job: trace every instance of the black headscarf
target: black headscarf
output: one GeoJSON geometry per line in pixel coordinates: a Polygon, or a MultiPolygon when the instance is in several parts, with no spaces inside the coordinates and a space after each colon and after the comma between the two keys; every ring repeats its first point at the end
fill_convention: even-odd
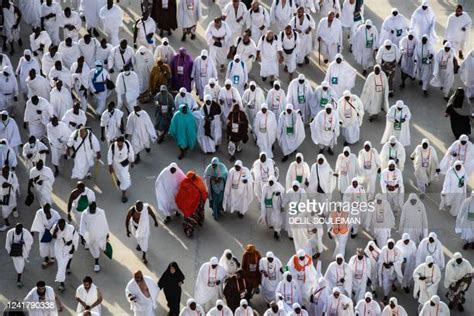
{"type": "Polygon", "coordinates": [[[167,289],[172,290],[178,287],[179,287],[178,282],[183,282],[185,278],[177,263],[175,262],[171,262],[166,269],[159,280],[158,283],[159,288],[167,290],[167,289]],[[175,273],[171,273],[170,270],[171,266],[175,268],[175,273]]]}

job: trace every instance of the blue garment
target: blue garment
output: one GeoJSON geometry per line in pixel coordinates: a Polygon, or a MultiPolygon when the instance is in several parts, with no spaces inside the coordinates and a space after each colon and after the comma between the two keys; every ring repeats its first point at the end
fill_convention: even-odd
{"type": "Polygon", "coordinates": [[[211,160],[211,164],[208,165],[204,173],[206,183],[208,187],[209,197],[209,204],[213,212],[213,217],[217,219],[220,211],[223,210],[223,204],[225,184],[227,179],[228,171],[227,167],[222,163],[220,162],[219,158],[215,157],[211,160]]]}
{"type": "Polygon", "coordinates": [[[169,131],[169,135],[174,138],[179,148],[184,149],[193,149],[196,143],[197,137],[197,124],[193,115],[190,111],[184,113],[183,108],[187,106],[183,104],[179,106],[179,110],[174,114],[172,119],[169,131]]]}

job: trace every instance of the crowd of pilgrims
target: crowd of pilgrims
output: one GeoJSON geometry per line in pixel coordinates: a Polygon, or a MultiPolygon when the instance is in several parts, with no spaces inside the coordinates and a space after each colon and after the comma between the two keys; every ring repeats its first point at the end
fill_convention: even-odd
{"type": "MultiPolygon", "coordinates": [[[[83,183],[96,163],[106,164],[124,203],[128,202],[131,167],[140,162],[140,154],[170,136],[179,148],[179,161],[197,146],[206,154],[216,153],[224,143],[232,167],[214,156],[202,176],[191,170],[185,174],[175,161],[161,171],[155,183],[157,208],[165,224],[182,215],[184,233],[191,238],[198,227],[203,226],[207,201],[216,222],[226,213],[235,213],[242,219],[255,199],[261,212],[258,223],[271,229],[276,240],[285,232],[295,245],[295,253],[285,265],[271,250],[263,256],[252,244],[246,247],[241,262],[229,250],[203,264],[196,278],[194,295],[180,312],[181,287],[185,278],[176,262],[170,264],[158,283],[138,270],[124,290],[135,315],[154,315],[160,289],[165,292],[170,315],[253,315],[252,298],[260,294],[269,305],[263,315],[408,315],[392,294],[398,287],[414,295],[421,315],[449,315],[452,308],[462,309],[472,276],[472,265],[457,251],[445,265],[442,243],[430,229],[423,200],[431,182],[444,175],[440,207],[456,218],[455,230],[465,242],[463,250],[474,249],[474,198],[467,195],[467,186],[474,170],[474,145],[469,141],[471,112],[469,97],[474,97],[474,52],[462,53],[469,48],[471,20],[460,4],[449,17],[440,50],[434,50],[439,40],[435,29],[436,17],[428,1],[423,1],[408,21],[395,7],[379,28],[364,16],[364,0],[318,0],[274,0],[269,11],[259,1],[217,0],[221,14],[210,22],[204,34],[208,47],[194,58],[182,47],[175,51],[166,37],[179,27],[182,31],[181,41],[195,40],[197,23],[203,18],[200,0],[180,0],[142,1],[142,14],[133,25],[133,43],[119,36],[124,25],[122,5],[111,0],[75,0],[68,8],[55,1],[20,1],[18,7],[8,0],[2,0],[3,51],[0,55],[0,143],[2,231],[7,231],[5,247],[15,266],[18,287],[23,287],[22,274],[37,232],[42,269],[56,263],[58,290],[63,293],[73,257],[81,242],[94,258],[93,272],[100,272],[99,258],[102,252],[112,258],[106,212],[97,205],[95,193],[83,183]],[[388,102],[395,94],[395,74],[401,73],[399,92],[416,79],[427,98],[430,86],[442,89],[455,140],[441,158],[426,137],[409,153],[411,110],[402,100],[388,102]],[[78,180],[68,200],[66,218],[53,208],[52,191],[63,160],[73,159],[72,179],[78,180]],[[352,204],[350,212],[336,209],[296,214],[302,225],[289,225],[288,204],[311,198],[321,201],[344,201],[352,204]],[[9,222],[19,217],[20,182],[14,171],[21,160],[29,174],[25,204],[29,208],[35,200],[40,204],[30,228],[9,222]],[[359,144],[364,115],[371,122],[385,116],[386,124],[379,151],[367,140],[357,153],[348,146],[359,144]],[[315,88],[304,74],[294,76],[297,68],[309,63],[312,54],[325,64],[325,79],[315,88]],[[360,248],[345,262],[347,238],[355,238],[362,229],[373,236],[364,249],[360,248]],[[411,192],[405,201],[403,172],[407,158],[412,160],[419,195],[411,192]],[[319,155],[311,167],[299,151],[308,131],[319,155]],[[261,153],[252,166],[246,167],[237,155],[253,141],[261,153]],[[324,230],[335,244],[331,262],[324,272],[321,262],[324,230]],[[366,80],[360,95],[352,91],[358,71],[344,59],[343,52],[352,54],[366,80]],[[277,142],[284,162],[296,154],[283,181],[273,156],[277,142]],[[333,148],[341,138],[345,146],[333,169],[323,154],[334,155],[333,148]],[[271,83],[267,93],[248,76],[255,63],[262,81],[271,83]],[[9,55],[24,44],[28,45],[14,70],[9,55]],[[443,271],[448,305],[436,295],[443,271]],[[289,83],[286,93],[279,79],[280,64],[288,75],[289,83]],[[100,119],[100,136],[88,127],[92,117],[100,119]],[[374,212],[365,212],[358,208],[364,202],[373,202],[374,212]],[[20,26],[33,31],[26,41],[21,40],[20,26]],[[28,140],[23,145],[18,124],[27,130],[28,140]],[[464,85],[452,91],[456,73],[464,85]],[[102,146],[108,147],[106,163],[101,160],[102,146]],[[153,103],[153,117],[141,107],[153,103]],[[396,242],[390,235],[396,228],[402,237],[396,242]],[[344,34],[348,34],[349,49],[343,50],[344,34]],[[24,112],[18,105],[18,99],[25,100],[24,112]],[[325,225],[314,218],[330,219],[325,225]],[[219,71],[226,79],[219,85],[219,71]]],[[[151,224],[159,226],[153,205],[138,200],[128,210],[125,222],[127,236],[135,239],[145,265],[151,224]]],[[[76,292],[79,315],[100,315],[103,292],[86,276],[76,292]]],[[[35,315],[52,315],[63,308],[52,287],[40,280],[24,299],[31,301],[56,301],[55,311],[30,310],[35,315]]]]}

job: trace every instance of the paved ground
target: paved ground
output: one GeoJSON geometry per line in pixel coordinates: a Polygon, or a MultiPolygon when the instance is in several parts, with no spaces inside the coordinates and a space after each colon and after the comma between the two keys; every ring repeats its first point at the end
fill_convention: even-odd
{"type": "MultiPolygon", "coordinates": [[[[114,247],[114,260],[110,261],[105,257],[101,259],[102,271],[97,275],[92,271],[93,261],[88,252],[81,247],[74,257],[72,265],[72,275],[68,276],[65,292],[59,296],[67,308],[66,314],[72,314],[75,308],[74,291],[85,275],[91,275],[104,294],[103,312],[107,315],[125,315],[130,313],[124,294],[124,288],[134,270],[140,269],[157,280],[169,262],[177,260],[186,277],[183,289],[182,304],[193,294],[194,279],[201,264],[213,256],[220,256],[225,248],[229,248],[239,257],[245,244],[254,243],[262,254],[271,249],[284,263],[294,252],[293,243],[283,237],[281,241],[275,241],[268,230],[256,225],[259,209],[255,202],[244,219],[228,215],[218,222],[208,219],[192,240],[184,236],[179,218],[165,227],[160,219],[160,227],[152,229],[151,235],[148,267],[142,265],[133,240],[126,237],[124,226],[125,216],[128,205],[120,204],[120,193],[114,188],[106,168],[101,167],[95,177],[86,183],[96,191],[99,207],[106,209],[111,232],[111,241],[114,247]]],[[[453,140],[448,120],[442,116],[445,103],[439,90],[431,90],[429,99],[423,97],[415,82],[408,85],[403,92],[397,91],[392,103],[401,98],[410,106],[413,116],[411,128],[413,145],[406,149],[408,154],[423,137],[428,137],[440,156],[453,140]]],[[[130,201],[140,200],[155,204],[154,182],[159,171],[177,158],[177,149],[169,139],[159,146],[154,145],[150,154],[143,155],[143,161],[132,172],[133,186],[130,193],[130,201]]],[[[55,266],[42,271],[38,254],[38,246],[36,240],[25,271],[23,290],[15,287],[15,273],[10,259],[3,251],[0,257],[0,307],[10,300],[23,298],[29,289],[41,278],[52,285],[55,274],[55,266]]],[[[438,211],[439,195],[442,183],[438,182],[433,184],[425,201],[429,217],[429,227],[437,233],[444,245],[447,258],[461,249],[462,243],[454,233],[454,219],[449,214],[438,211]]],[[[391,7],[396,6],[408,19],[419,1],[366,0],[365,17],[370,18],[379,29],[384,18],[390,13],[391,7]]],[[[65,215],[68,194],[74,185],[69,178],[72,164],[69,160],[61,169],[62,173],[57,179],[54,188],[55,208],[65,215]]],[[[203,33],[208,23],[217,13],[217,7],[213,4],[208,7],[209,0],[204,0],[204,14],[208,16],[199,27],[198,39],[193,42],[188,41],[185,46],[194,57],[205,47],[203,33]]],[[[447,18],[457,1],[433,1],[431,3],[436,12],[438,34],[443,34],[447,18]]],[[[372,123],[364,122],[360,139],[371,141],[378,149],[385,121],[380,120],[372,123]]],[[[196,150],[179,164],[184,171],[192,169],[201,174],[211,158],[196,150]]],[[[313,56],[311,66],[297,69],[315,83],[320,83],[324,75],[322,67],[317,66],[317,56],[313,56]]],[[[122,0],[121,4],[126,14],[125,23],[129,29],[139,10],[138,0],[122,0]]],[[[417,304],[411,295],[396,292],[399,301],[412,316],[416,313],[417,304]]],[[[318,152],[308,136],[300,150],[311,165],[314,161],[318,152]]],[[[258,154],[257,148],[249,142],[240,157],[246,166],[250,166],[258,154]]],[[[29,227],[38,204],[28,208],[20,203],[20,221],[29,227]]],[[[368,238],[360,233],[358,239],[348,241],[347,251],[348,257],[359,247],[365,246],[368,238]]],[[[413,167],[408,160],[404,174],[407,191],[414,191],[413,167]]],[[[324,242],[329,249],[323,256],[323,271],[328,266],[334,243],[325,237],[324,242]]],[[[163,294],[160,294],[157,315],[165,315],[166,305],[163,294]]],[[[469,294],[465,315],[474,314],[473,294],[469,294]]],[[[19,167],[18,173],[22,186],[22,193],[26,191],[25,168],[19,167]]],[[[258,66],[253,69],[251,78],[267,90],[270,85],[262,83],[258,77],[258,66]]],[[[181,33],[177,32],[171,39],[171,44],[177,49],[182,45],[179,40],[181,33]]],[[[359,94],[363,84],[363,77],[359,74],[354,92],[359,94]]],[[[473,16],[474,5],[473,1],[461,1],[473,16]]],[[[265,310],[263,301],[259,296],[254,302],[259,311],[265,310]]],[[[218,154],[225,163],[229,164],[223,147],[218,154]]],[[[289,163],[279,164],[283,179],[289,163]]],[[[98,122],[90,118],[89,124],[98,132],[98,122]]],[[[474,253],[463,251],[463,255],[472,261],[474,253]]],[[[353,65],[353,60],[346,48],[344,55],[353,65]]],[[[19,56],[18,51],[11,60],[16,66],[19,56]]],[[[352,146],[353,153],[361,149],[362,144],[352,146]]],[[[131,33],[126,29],[121,35],[130,38],[131,33]]],[[[23,25],[24,38],[30,30],[23,25]]],[[[281,153],[276,149],[276,160],[281,159],[281,153]]],[[[23,110],[25,102],[18,102],[17,106],[23,110]]],[[[0,244],[4,245],[4,234],[0,234],[0,244]]],[[[102,155],[106,155],[106,148],[102,143],[102,155]]],[[[330,157],[331,166],[335,164],[335,157],[330,157]]],[[[444,298],[444,288],[438,292],[444,298]]],[[[26,140],[25,130],[22,130],[24,142],[26,140]]],[[[342,144],[334,152],[342,151],[342,144]]],[[[284,86],[286,90],[287,80],[283,78],[284,86]]],[[[399,234],[394,232],[394,237],[398,240],[399,234]]],[[[149,104],[146,109],[152,111],[149,104]]],[[[208,210],[206,216],[211,218],[208,210]]]]}

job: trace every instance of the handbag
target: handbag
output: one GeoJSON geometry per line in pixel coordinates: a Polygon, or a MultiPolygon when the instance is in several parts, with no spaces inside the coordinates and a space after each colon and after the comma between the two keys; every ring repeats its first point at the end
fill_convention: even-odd
{"type": "Polygon", "coordinates": [[[53,238],[51,233],[49,229],[45,229],[45,230],[42,237],[41,238],[40,242],[43,243],[47,243],[51,242],[53,238]]]}
{"type": "Polygon", "coordinates": [[[109,243],[111,242],[107,242],[106,245],[104,252],[105,255],[110,259],[112,259],[113,251],[112,245],[109,243]]]}
{"type": "Polygon", "coordinates": [[[115,85],[113,81],[109,79],[107,79],[106,82],[106,86],[108,90],[113,90],[115,89],[115,85]]]}
{"type": "Polygon", "coordinates": [[[20,242],[17,243],[13,242],[15,233],[13,234],[12,235],[12,241],[10,253],[10,257],[20,257],[22,256],[24,240],[23,242],[23,234],[22,232],[20,242]]]}
{"type": "Polygon", "coordinates": [[[25,205],[27,206],[31,206],[34,200],[34,195],[32,193],[28,193],[25,199],[25,205]]]}

